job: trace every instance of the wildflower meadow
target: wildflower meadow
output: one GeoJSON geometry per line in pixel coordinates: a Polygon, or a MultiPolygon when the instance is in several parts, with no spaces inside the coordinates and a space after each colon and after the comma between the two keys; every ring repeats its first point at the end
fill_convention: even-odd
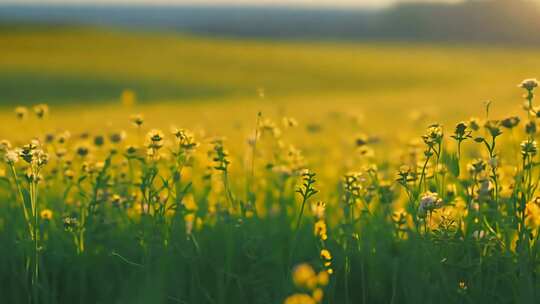
{"type": "MultiPolygon", "coordinates": [[[[374,139],[362,134],[351,139],[362,158],[356,170],[320,185],[317,165],[306,162],[301,151],[283,142],[283,133],[300,125],[294,118],[283,118],[279,123],[257,113],[243,158],[230,155],[226,138],[205,136],[177,127],[164,131],[147,126],[143,114],[126,116],[133,128],[104,135],[88,133],[73,134],[69,131],[34,134],[25,144],[19,139],[1,140],[3,162],[0,215],[2,298],[8,303],[126,303],[130,302],[227,303],[470,303],[534,303],[538,298],[538,280],[540,211],[537,127],[538,108],[534,98],[539,82],[529,78],[518,86],[524,91],[523,115],[497,118],[490,115],[491,104],[486,102],[484,116],[450,126],[431,124],[403,152],[398,162],[370,157],[374,139]]],[[[20,123],[55,119],[46,104],[16,108],[13,114],[20,123]]]]}
{"type": "Polygon", "coordinates": [[[0,34],[5,59],[0,57],[0,99],[25,102],[1,105],[0,120],[0,303],[210,303],[312,304],[431,303],[540,303],[540,162],[538,150],[540,114],[540,89],[537,79],[517,76],[537,71],[540,65],[531,49],[517,49],[513,58],[503,50],[453,48],[456,71],[451,71],[442,46],[364,45],[289,45],[265,46],[262,42],[248,41],[244,50],[228,40],[213,42],[199,38],[144,37],[146,44],[128,35],[85,30],[55,34],[0,34]],[[8,91],[6,83],[26,78],[34,65],[47,77],[32,77],[32,90],[8,91]],[[77,93],[91,91],[102,103],[80,100],[69,105],[63,92],[77,93]],[[130,87],[121,82],[103,84],[106,75],[120,75],[136,84],[130,87]],[[204,56],[204,65],[176,59],[177,54],[187,57],[204,56]],[[95,41],[96,53],[90,58],[84,41],[95,41]],[[154,102],[144,94],[174,92],[154,102]],[[50,51],[62,44],[71,46],[70,52],[50,51]],[[186,85],[180,88],[163,80],[168,77],[186,85]],[[387,60],[390,53],[401,57],[392,65],[387,60]],[[226,66],[237,72],[226,78],[226,66]],[[283,66],[280,57],[292,59],[283,66]],[[213,43],[223,46],[217,53],[213,43]],[[37,42],[29,49],[26,41],[37,42]]]}

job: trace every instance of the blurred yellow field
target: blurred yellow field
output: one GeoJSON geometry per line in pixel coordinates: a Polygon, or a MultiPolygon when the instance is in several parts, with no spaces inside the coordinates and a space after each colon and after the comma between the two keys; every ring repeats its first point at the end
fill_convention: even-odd
{"type": "Polygon", "coordinates": [[[534,48],[474,46],[384,43],[276,42],[200,38],[170,34],[139,33],[78,28],[54,28],[38,31],[24,29],[0,34],[1,52],[0,77],[3,81],[0,99],[11,104],[25,104],[39,102],[76,104],[86,102],[116,102],[124,86],[135,91],[139,100],[145,103],[173,103],[181,107],[187,104],[202,108],[201,101],[247,103],[255,110],[275,104],[296,115],[308,105],[314,114],[331,110],[345,112],[345,108],[353,114],[361,112],[368,118],[379,117],[378,122],[391,118],[406,119],[404,114],[416,110],[451,119],[462,118],[481,107],[482,102],[488,99],[494,101],[494,110],[503,113],[518,102],[515,97],[518,91],[513,84],[535,73],[540,65],[534,48]],[[265,91],[265,100],[261,101],[258,97],[259,90],[265,91]]]}
{"type": "Polygon", "coordinates": [[[537,276],[540,247],[540,177],[537,142],[540,108],[536,106],[540,63],[537,47],[462,44],[358,42],[327,42],[195,37],[175,33],[80,27],[55,26],[42,28],[24,27],[0,31],[0,128],[0,256],[6,256],[7,263],[0,262],[0,278],[9,303],[283,303],[287,304],[348,303],[535,303],[539,297],[537,276]]]}
{"type": "MultiPolygon", "coordinates": [[[[0,79],[7,80],[0,84],[0,98],[6,105],[0,115],[5,124],[0,125],[0,137],[11,138],[21,136],[12,130],[16,122],[13,106],[49,103],[53,117],[39,126],[44,133],[68,128],[75,132],[92,130],[105,132],[130,129],[129,115],[143,113],[148,125],[166,129],[173,125],[196,129],[210,136],[221,135],[235,142],[244,142],[252,131],[258,111],[279,122],[283,117],[294,117],[305,131],[308,126],[321,125],[320,133],[298,143],[302,147],[321,144],[321,137],[327,145],[344,145],[360,132],[383,138],[386,142],[407,141],[433,122],[450,123],[483,115],[483,103],[488,100],[492,101],[491,112],[495,115],[516,113],[522,103],[516,83],[540,70],[540,58],[535,55],[537,49],[500,47],[386,43],[274,42],[201,38],[172,34],[140,33],[81,28],[54,28],[37,31],[25,29],[0,33],[0,79]],[[134,106],[122,105],[121,94],[126,89],[133,91],[137,100],[134,106]]],[[[37,128],[30,122],[26,122],[28,128],[37,128]]]]}

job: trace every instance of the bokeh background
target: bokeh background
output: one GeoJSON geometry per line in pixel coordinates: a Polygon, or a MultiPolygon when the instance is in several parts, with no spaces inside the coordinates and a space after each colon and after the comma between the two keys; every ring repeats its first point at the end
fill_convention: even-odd
{"type": "Polygon", "coordinates": [[[363,129],[394,133],[434,121],[452,122],[483,114],[483,102],[491,100],[494,113],[507,113],[519,110],[521,92],[516,86],[523,78],[536,77],[540,68],[540,17],[538,0],[512,0],[425,1],[417,2],[371,0],[345,1],[305,0],[261,1],[209,0],[201,2],[177,1],[128,1],[112,0],[90,1],[0,1],[0,117],[7,123],[0,127],[0,136],[10,132],[14,106],[49,103],[54,118],[46,128],[122,128],[129,125],[126,112],[143,112],[150,124],[162,126],[179,123],[188,127],[204,126],[207,132],[235,133],[242,125],[252,125],[258,110],[270,116],[293,116],[308,126],[332,117],[344,124],[360,123],[363,129]]]}

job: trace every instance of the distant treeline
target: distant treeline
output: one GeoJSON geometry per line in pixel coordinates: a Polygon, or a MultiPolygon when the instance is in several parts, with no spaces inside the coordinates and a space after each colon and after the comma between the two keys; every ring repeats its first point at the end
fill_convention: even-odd
{"type": "Polygon", "coordinates": [[[152,6],[0,6],[0,23],[9,24],[13,22],[22,23],[32,22],[52,24],[71,24],[114,25],[152,29],[163,29],[209,35],[288,39],[337,39],[358,40],[453,41],[540,44],[540,12],[538,4],[529,0],[471,0],[456,4],[447,4],[405,3],[381,10],[352,10],[261,7],[211,7],[179,6],[170,7],[152,6]]]}

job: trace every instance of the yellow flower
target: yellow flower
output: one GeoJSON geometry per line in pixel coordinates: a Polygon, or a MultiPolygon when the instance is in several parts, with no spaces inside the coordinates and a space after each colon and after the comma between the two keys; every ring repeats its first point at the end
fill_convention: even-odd
{"type": "Polygon", "coordinates": [[[534,200],[526,204],[526,208],[525,212],[526,216],[526,220],[525,222],[527,226],[534,228],[540,227],[540,206],[534,200]]]}
{"type": "Polygon", "coordinates": [[[318,303],[322,301],[324,294],[322,289],[320,288],[318,288],[313,291],[312,296],[313,300],[314,300],[318,303]]]}
{"type": "Polygon", "coordinates": [[[136,146],[132,145],[128,145],[127,147],[126,145],[125,152],[128,156],[132,156],[136,154],[137,153],[139,148],[136,146]]]}
{"type": "Polygon", "coordinates": [[[296,286],[301,287],[305,287],[310,288],[308,287],[313,286],[313,279],[316,279],[316,274],[312,267],[308,264],[305,263],[298,265],[294,268],[293,273],[293,281],[296,286]]]}
{"type": "Polygon", "coordinates": [[[320,201],[318,201],[318,202],[312,205],[312,211],[314,215],[317,219],[321,219],[324,218],[325,214],[326,205],[324,202],[320,201]]]}
{"type": "Polygon", "coordinates": [[[320,255],[323,260],[330,261],[332,258],[331,253],[326,249],[322,249],[320,253],[320,255]]]}
{"type": "Polygon", "coordinates": [[[321,271],[318,275],[317,277],[318,279],[318,283],[320,286],[324,286],[328,285],[329,281],[329,273],[325,271],[321,271]]]}
{"type": "Polygon", "coordinates": [[[90,148],[88,144],[84,143],[80,143],[75,149],[78,156],[85,158],[89,153],[90,148]]]}
{"type": "Polygon", "coordinates": [[[130,117],[131,122],[137,127],[141,127],[144,122],[144,119],[142,115],[143,114],[135,114],[130,117]]]}
{"type": "Polygon", "coordinates": [[[164,138],[164,134],[161,130],[155,129],[154,129],[149,132],[148,132],[146,136],[147,138],[147,147],[151,149],[157,150],[161,148],[163,145],[164,138]]]}
{"type": "Polygon", "coordinates": [[[114,132],[113,131],[110,135],[109,133],[109,139],[111,142],[116,144],[122,142],[126,137],[126,132],[122,130],[114,132]]]}
{"type": "Polygon", "coordinates": [[[316,301],[310,296],[306,294],[297,293],[290,296],[285,299],[284,304],[316,304],[316,301]]]}
{"type": "Polygon", "coordinates": [[[44,220],[51,220],[53,216],[53,212],[49,209],[45,209],[40,212],[40,217],[44,220]]]}
{"type": "Polygon", "coordinates": [[[17,119],[22,120],[26,118],[28,113],[28,109],[25,107],[20,106],[15,108],[15,112],[17,119]]]}
{"type": "Polygon", "coordinates": [[[314,228],[314,232],[315,236],[319,236],[323,241],[327,239],[327,227],[325,222],[323,221],[325,220],[319,220],[315,223],[314,228]]]}
{"type": "Polygon", "coordinates": [[[45,117],[48,113],[49,109],[47,105],[45,104],[39,104],[33,107],[34,112],[39,119],[41,119],[45,117]]]}

